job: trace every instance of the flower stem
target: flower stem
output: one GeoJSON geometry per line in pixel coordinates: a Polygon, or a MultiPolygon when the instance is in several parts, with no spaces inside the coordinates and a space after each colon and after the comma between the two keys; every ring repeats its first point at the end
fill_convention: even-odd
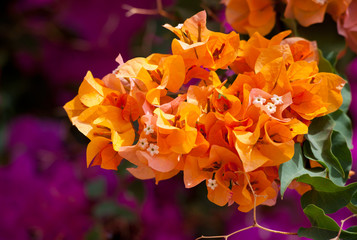
{"type": "MultiPolygon", "coordinates": [[[[202,236],[198,238],[196,238],[196,240],[203,239],[214,239],[223,238],[224,240],[228,240],[228,238],[240,232],[253,228],[259,228],[265,231],[266,231],[279,234],[288,235],[297,235],[297,233],[295,232],[287,232],[276,230],[270,229],[262,226],[258,224],[257,220],[256,207],[256,201],[257,197],[263,197],[261,196],[256,194],[250,182],[250,180],[247,174],[248,173],[244,173],[248,183],[250,189],[253,195],[254,200],[253,215],[253,224],[250,226],[243,228],[231,233],[226,235],[208,236],[202,236]]],[[[354,216],[356,216],[356,214],[355,214],[346,219],[341,221],[341,228],[338,237],[339,237],[344,221],[345,221],[354,216]]],[[[338,240],[338,238],[335,239],[338,240]]]]}
{"type": "Polygon", "coordinates": [[[164,17],[175,21],[176,19],[176,17],[163,9],[162,0],[157,0],[156,2],[157,8],[155,9],[150,9],[138,8],[125,4],[122,5],[122,8],[126,10],[127,10],[126,15],[128,17],[129,17],[136,14],[147,15],[160,15],[164,17]]]}
{"type": "Polygon", "coordinates": [[[354,217],[357,217],[357,214],[354,214],[350,216],[342,220],[341,219],[341,224],[338,234],[335,238],[334,238],[330,240],[339,240],[339,238],[341,234],[343,227],[344,223],[348,220],[354,217]]]}

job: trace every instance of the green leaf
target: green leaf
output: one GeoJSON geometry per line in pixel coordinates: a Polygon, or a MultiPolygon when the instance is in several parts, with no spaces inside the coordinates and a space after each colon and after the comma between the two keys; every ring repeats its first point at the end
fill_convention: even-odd
{"type": "MultiPolygon", "coordinates": [[[[340,228],[338,224],[331,218],[326,215],[323,210],[316,206],[311,204],[306,206],[303,211],[310,221],[312,226],[309,228],[300,228],[298,231],[298,235],[301,237],[305,237],[310,238],[316,240],[325,240],[335,238],[338,234],[340,228]]],[[[342,230],[340,237],[340,239],[346,240],[350,240],[357,239],[357,233],[353,231],[348,231],[342,230]]]]}
{"type": "Polygon", "coordinates": [[[295,19],[287,18],[282,18],[281,20],[284,24],[285,26],[291,30],[292,30],[292,34],[295,36],[299,36],[298,33],[297,27],[297,23],[295,19]]]}
{"type": "Polygon", "coordinates": [[[98,177],[89,182],[86,186],[85,189],[86,194],[89,199],[97,199],[104,195],[104,194],[106,190],[106,183],[104,179],[98,177]]]}
{"type": "Polygon", "coordinates": [[[345,174],[345,177],[342,177],[340,174],[335,168],[331,168],[331,170],[329,174],[330,179],[336,184],[342,186],[344,186],[346,182],[348,179],[349,171],[351,170],[352,164],[352,157],[351,152],[347,145],[345,137],[339,132],[333,130],[331,138],[332,146],[332,152],[334,155],[339,161],[345,174]]]}
{"type": "Polygon", "coordinates": [[[352,196],[351,201],[347,206],[348,209],[353,213],[357,214],[357,192],[354,192],[356,193],[352,196]]]}
{"type": "MultiPolygon", "coordinates": [[[[336,71],[330,62],[325,58],[324,57],[322,52],[319,48],[318,50],[319,54],[319,65],[318,63],[319,72],[326,72],[335,73],[336,71]]],[[[332,51],[331,53],[333,53],[332,51]]]]}
{"type": "Polygon", "coordinates": [[[351,149],[353,148],[352,141],[352,122],[351,120],[345,112],[339,109],[339,110],[336,111],[328,115],[335,121],[335,125],[334,130],[340,132],[344,137],[347,143],[349,149],[351,149]]]}
{"type": "Polygon", "coordinates": [[[357,206],[357,191],[353,196],[351,200],[351,203],[357,206]]]}
{"type": "Polygon", "coordinates": [[[311,152],[315,158],[317,160],[325,162],[329,168],[330,172],[332,167],[336,169],[341,175],[344,179],[346,176],[345,172],[338,158],[333,154],[332,149],[332,143],[331,139],[335,123],[329,116],[323,116],[325,117],[320,117],[313,120],[309,127],[309,130],[306,136],[307,140],[310,142],[311,152]]]}
{"type": "Polygon", "coordinates": [[[110,217],[114,217],[118,216],[123,218],[129,221],[134,221],[136,220],[136,216],[132,210],[124,206],[120,206],[119,204],[114,201],[110,200],[105,201],[99,203],[99,204],[95,206],[94,211],[93,213],[96,218],[110,217]]]}
{"type": "Polygon", "coordinates": [[[279,174],[281,186],[280,191],[282,199],[284,194],[284,193],[290,183],[296,178],[301,176],[305,174],[307,174],[311,176],[326,176],[326,172],[325,170],[317,169],[316,171],[312,170],[309,170],[304,167],[305,165],[305,161],[303,157],[301,147],[299,143],[296,143],[294,147],[295,147],[294,154],[293,158],[289,161],[282,164],[279,168],[279,174]]]}
{"type": "Polygon", "coordinates": [[[340,133],[336,131],[332,131],[331,138],[331,152],[338,160],[345,174],[345,177],[342,177],[339,171],[326,162],[322,160],[317,159],[312,152],[311,147],[309,141],[305,141],[303,147],[304,156],[309,159],[317,162],[327,169],[328,169],[328,176],[336,185],[344,186],[348,178],[349,171],[351,170],[352,164],[352,156],[350,151],[348,147],[344,136],[340,133]]]}
{"type": "Polygon", "coordinates": [[[128,192],[129,193],[135,197],[135,199],[141,201],[139,202],[143,202],[145,198],[145,189],[143,181],[142,181],[135,179],[135,180],[128,185],[127,185],[126,189],[128,192]]]}
{"type": "Polygon", "coordinates": [[[352,97],[351,93],[350,84],[348,83],[346,83],[342,89],[341,93],[343,97],[343,102],[340,108],[340,110],[341,110],[346,113],[348,112],[351,103],[352,97]]]}
{"type": "Polygon", "coordinates": [[[329,52],[326,56],[326,60],[330,62],[334,69],[335,69],[335,65],[336,67],[338,53],[336,51],[333,51],[329,52]]]}
{"type": "Polygon", "coordinates": [[[357,234],[357,226],[352,226],[347,229],[345,230],[351,232],[356,232],[357,234]]]}
{"type": "Polygon", "coordinates": [[[350,203],[346,206],[352,213],[357,214],[357,206],[353,205],[355,204],[350,203]]]}
{"type": "Polygon", "coordinates": [[[301,203],[302,207],[306,207],[310,204],[313,204],[323,209],[327,213],[333,213],[344,207],[349,204],[351,200],[353,195],[357,189],[357,182],[344,187],[336,185],[329,179],[321,177],[312,177],[306,174],[296,179],[300,182],[306,183],[312,186],[312,190],[305,193],[301,198],[301,203]]]}
{"type": "Polygon", "coordinates": [[[298,25],[297,29],[299,33],[300,37],[306,38],[311,41],[316,41],[319,47],[326,56],[327,56],[332,52],[338,53],[345,48],[345,41],[344,37],[338,34],[337,29],[336,23],[330,15],[325,15],[323,23],[313,24],[308,27],[305,27],[298,25]]]}
{"type": "Polygon", "coordinates": [[[85,239],[88,240],[95,240],[100,239],[100,228],[97,226],[96,226],[92,228],[86,233],[85,239]]]}
{"type": "Polygon", "coordinates": [[[302,237],[306,237],[317,240],[323,240],[330,239],[337,236],[338,230],[339,232],[339,227],[337,223],[331,218],[325,215],[324,211],[316,206],[312,204],[306,206],[303,210],[305,214],[308,218],[309,219],[312,226],[309,228],[300,228],[298,231],[298,236],[302,237]]]}

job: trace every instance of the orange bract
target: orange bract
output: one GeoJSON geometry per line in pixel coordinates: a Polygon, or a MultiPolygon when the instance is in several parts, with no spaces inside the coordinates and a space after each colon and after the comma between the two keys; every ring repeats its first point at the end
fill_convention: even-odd
{"type": "MultiPolygon", "coordinates": [[[[294,154],[294,144],[303,142],[311,120],[337,110],[342,104],[341,90],[346,82],[336,74],[319,72],[316,43],[300,38],[286,38],[291,31],[282,32],[268,40],[256,31],[248,41],[241,41],[237,33],[224,34],[211,31],[206,28],[206,13],[202,11],[176,27],[164,25],[180,38],[172,41],[172,54],[153,54],[146,58],[135,58],[125,62],[118,58],[119,67],[102,79],[95,78],[88,72],[75,98],[64,106],[73,124],[91,140],[87,149],[87,166],[99,165],[103,168],[115,170],[123,158],[135,165],[127,169],[132,175],[140,179],[155,178],[156,182],[170,178],[183,170],[185,187],[190,188],[204,182],[207,186],[209,200],[221,206],[236,203],[240,211],[250,211],[254,206],[254,193],[258,195],[257,204],[273,205],[277,196],[279,179],[277,171],[280,165],[290,160],[294,154]],[[228,65],[238,76],[226,77],[228,65]]],[[[227,8],[240,6],[240,22],[246,31],[253,33],[253,27],[267,29],[263,24],[275,14],[271,8],[272,1],[229,1],[227,8]],[[254,15],[263,12],[263,18],[257,21],[254,15]]],[[[301,193],[307,186],[297,186],[301,193]]]]}
{"type": "Polygon", "coordinates": [[[256,31],[262,35],[267,35],[271,31],[275,24],[275,20],[274,1],[270,0],[228,0],[224,2],[226,5],[226,17],[227,21],[238,33],[253,35],[256,31]]]}
{"type": "Polygon", "coordinates": [[[285,12],[285,18],[295,18],[303,26],[309,26],[313,24],[323,22],[325,13],[329,13],[333,18],[336,21],[338,17],[342,15],[346,10],[348,6],[351,2],[351,0],[287,0],[287,6],[285,12]]]}

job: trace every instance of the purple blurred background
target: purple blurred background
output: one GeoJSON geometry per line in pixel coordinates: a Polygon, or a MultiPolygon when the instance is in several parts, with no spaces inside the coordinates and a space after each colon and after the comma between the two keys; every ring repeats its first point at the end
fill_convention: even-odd
{"type": "MultiPolygon", "coordinates": [[[[85,165],[85,148],[88,140],[72,127],[61,106],[74,97],[86,71],[91,70],[94,76],[101,78],[117,67],[115,59],[119,53],[127,60],[135,56],[146,56],[153,52],[169,52],[171,34],[159,26],[167,21],[161,17],[137,15],[127,18],[122,4],[131,4],[141,8],[152,9],[156,8],[156,0],[87,1],[81,0],[21,0],[9,1],[3,0],[0,4],[0,174],[0,240],[121,239],[188,240],[203,235],[214,235],[228,233],[251,224],[252,215],[239,213],[235,206],[220,208],[207,201],[205,186],[185,190],[181,174],[156,186],[153,181],[139,181],[130,176],[123,167],[117,172],[93,168],[87,169],[85,165]]],[[[302,213],[298,195],[293,191],[288,191],[283,202],[278,200],[277,207],[258,207],[261,225],[281,230],[296,231],[300,226],[308,227],[309,223],[302,213]]],[[[178,1],[168,0],[163,2],[165,7],[174,11],[183,18],[190,16],[200,9],[200,5],[186,0],[178,1]]],[[[299,239],[299,237],[276,235],[253,229],[236,235],[230,239],[299,239]]],[[[347,72],[353,91],[357,91],[357,59],[349,67],[347,72]]],[[[352,118],[357,119],[357,107],[355,99],[351,111],[352,118]]],[[[342,212],[337,217],[348,216],[348,212],[342,212]]],[[[355,149],[353,155],[355,160],[357,153],[355,149]]]]}

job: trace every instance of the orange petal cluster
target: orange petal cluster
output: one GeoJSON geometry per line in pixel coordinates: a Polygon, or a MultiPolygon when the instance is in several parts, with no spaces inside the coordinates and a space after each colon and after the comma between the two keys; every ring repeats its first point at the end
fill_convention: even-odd
{"type": "Polygon", "coordinates": [[[328,114],[338,109],[342,103],[341,89],[346,82],[336,74],[319,72],[317,49],[316,44],[300,38],[286,38],[290,32],[282,32],[269,40],[255,32],[248,41],[240,41],[239,35],[233,32],[229,34],[212,32],[206,28],[206,13],[202,11],[176,27],[164,25],[179,37],[172,42],[172,54],[153,54],[146,58],[134,58],[124,63],[120,56],[117,60],[119,64],[118,68],[100,80],[88,73],[79,89],[78,95],[64,106],[73,124],[91,140],[87,149],[87,165],[98,165],[107,169],[116,169],[123,157],[134,165],[126,170],[139,179],[148,179],[155,178],[156,182],[170,178],[182,170],[185,185],[188,189],[204,182],[207,187],[208,199],[220,206],[237,203],[240,211],[247,212],[254,207],[254,192],[257,196],[256,204],[274,205],[279,187],[278,169],[281,164],[290,160],[294,154],[294,143],[303,141],[310,122],[314,118],[328,114]],[[234,71],[233,76],[227,76],[234,71]]]}
{"type": "Polygon", "coordinates": [[[286,0],[287,4],[284,14],[286,18],[293,18],[297,20],[301,25],[306,27],[316,23],[320,23],[323,22],[325,13],[330,14],[335,21],[345,12],[352,0],[286,0]]]}
{"type": "Polygon", "coordinates": [[[275,4],[273,0],[224,0],[223,2],[226,6],[225,13],[227,22],[237,31],[242,34],[247,34],[251,35],[257,32],[263,35],[267,35],[273,28],[275,24],[276,13],[274,9],[274,4],[275,4]]]}
{"type": "MultiPolygon", "coordinates": [[[[354,7],[350,7],[352,0],[283,0],[284,6],[284,18],[296,19],[302,26],[307,27],[313,24],[324,22],[325,14],[328,13],[339,25],[339,34],[344,36],[353,50],[355,51],[355,44],[351,43],[354,40],[351,32],[356,31],[353,22],[354,17],[352,13],[354,7]]],[[[266,0],[222,0],[221,2],[226,6],[225,13],[226,21],[230,24],[233,29],[242,34],[248,34],[251,36],[256,32],[264,36],[270,33],[273,28],[274,28],[277,14],[275,9],[281,9],[280,1],[266,0]]]]}

